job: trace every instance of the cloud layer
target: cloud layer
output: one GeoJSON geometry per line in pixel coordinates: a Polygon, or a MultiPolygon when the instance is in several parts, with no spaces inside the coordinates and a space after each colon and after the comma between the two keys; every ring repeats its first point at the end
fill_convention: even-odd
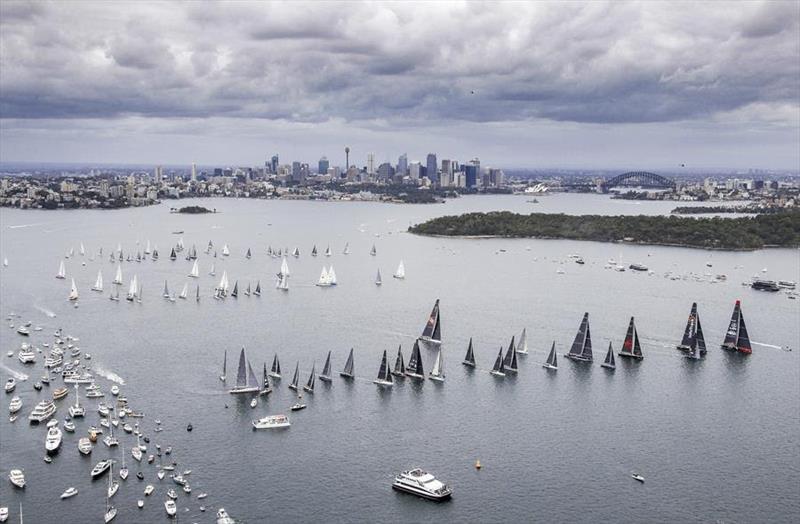
{"type": "Polygon", "coordinates": [[[70,2],[32,3],[7,0],[0,3],[0,113],[5,129],[30,126],[22,121],[78,119],[193,119],[252,120],[296,124],[340,122],[344,125],[410,127],[506,122],[614,125],[690,122],[716,124],[733,121],[749,130],[762,126],[796,133],[800,103],[800,5],[794,2],[734,3],[603,2],[577,3],[362,3],[70,2]]]}

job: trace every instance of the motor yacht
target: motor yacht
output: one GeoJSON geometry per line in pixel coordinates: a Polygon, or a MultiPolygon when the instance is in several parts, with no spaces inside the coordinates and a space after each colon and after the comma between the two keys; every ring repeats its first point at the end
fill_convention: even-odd
{"type": "Polygon", "coordinates": [[[28,418],[31,423],[40,423],[50,418],[56,412],[56,407],[52,400],[44,400],[39,402],[31,413],[28,418]]]}
{"type": "Polygon", "coordinates": [[[81,454],[85,455],[89,455],[92,451],[93,447],[91,442],[88,437],[83,437],[79,439],[78,445],[78,449],[81,454]]]}
{"type": "Polygon", "coordinates": [[[17,469],[11,469],[8,476],[11,483],[16,487],[22,489],[25,487],[26,483],[24,474],[23,470],[17,469]]]}
{"type": "Polygon", "coordinates": [[[254,429],[268,429],[285,428],[290,427],[290,419],[285,415],[280,415],[268,416],[252,422],[254,429]]]}
{"type": "Polygon", "coordinates": [[[7,381],[4,386],[5,393],[9,393],[13,392],[16,386],[16,380],[12,377],[7,380],[7,381]]]}
{"type": "Polygon", "coordinates": [[[59,400],[67,396],[68,394],[68,389],[64,387],[62,387],[55,390],[54,389],[52,396],[53,396],[53,400],[59,400]]]}
{"type": "Polygon", "coordinates": [[[49,428],[47,434],[45,443],[46,453],[51,454],[56,453],[59,449],[61,445],[62,441],[62,433],[60,429],[56,426],[49,428]]]}
{"type": "Polygon", "coordinates": [[[62,493],[60,497],[61,499],[65,499],[70,498],[78,494],[78,490],[74,487],[69,487],[62,493]]]}
{"type": "Polygon", "coordinates": [[[404,472],[396,476],[392,484],[392,488],[432,500],[443,500],[451,497],[453,491],[450,487],[438,480],[431,474],[419,468],[415,468],[404,472]]]}
{"type": "Polygon", "coordinates": [[[167,515],[171,518],[175,516],[177,511],[177,508],[175,502],[171,499],[167,499],[164,504],[167,515]]]}
{"type": "Polygon", "coordinates": [[[11,400],[9,404],[9,411],[12,415],[13,414],[17,412],[21,409],[22,405],[22,402],[19,396],[14,396],[11,400]]]}
{"type": "Polygon", "coordinates": [[[112,463],[112,459],[106,459],[102,460],[95,465],[91,471],[91,476],[93,479],[100,476],[110,469],[112,463]]]}

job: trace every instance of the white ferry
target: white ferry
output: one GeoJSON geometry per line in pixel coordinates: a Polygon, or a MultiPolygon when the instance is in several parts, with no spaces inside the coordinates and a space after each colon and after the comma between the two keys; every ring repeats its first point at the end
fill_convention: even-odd
{"type": "Polygon", "coordinates": [[[426,472],[419,468],[416,468],[411,470],[405,471],[395,477],[392,486],[395,489],[416,495],[425,498],[438,501],[450,498],[452,494],[452,489],[448,486],[435,478],[432,474],[426,472]]]}

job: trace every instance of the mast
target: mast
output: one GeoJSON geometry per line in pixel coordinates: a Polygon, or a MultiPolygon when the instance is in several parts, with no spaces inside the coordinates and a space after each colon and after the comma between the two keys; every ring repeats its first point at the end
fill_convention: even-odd
{"type": "Polygon", "coordinates": [[[473,346],[473,340],[471,336],[465,357],[462,363],[468,366],[475,367],[476,363],[475,362],[473,346]]]}
{"type": "Polygon", "coordinates": [[[513,335],[511,340],[503,362],[504,367],[506,372],[510,372],[517,373],[517,361],[515,341],[515,337],[513,335]]]}
{"type": "Polygon", "coordinates": [[[296,365],[296,367],[292,381],[290,385],[289,386],[290,389],[296,390],[298,389],[299,375],[299,360],[296,365]]]}

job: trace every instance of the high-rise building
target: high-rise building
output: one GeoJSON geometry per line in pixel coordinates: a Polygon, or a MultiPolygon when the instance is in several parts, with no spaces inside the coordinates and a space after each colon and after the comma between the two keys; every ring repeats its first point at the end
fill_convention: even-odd
{"type": "Polygon", "coordinates": [[[276,154],[271,157],[271,159],[270,170],[272,174],[277,174],[278,172],[279,160],[279,156],[276,154]]]}
{"type": "Polygon", "coordinates": [[[327,174],[330,164],[328,160],[324,155],[319,161],[318,164],[318,174],[327,174]]]}
{"type": "Polygon", "coordinates": [[[375,157],[374,153],[368,153],[367,156],[367,167],[366,165],[367,174],[371,176],[375,174],[376,170],[375,161],[375,157]]]}
{"type": "Polygon", "coordinates": [[[463,170],[466,178],[466,187],[471,188],[478,187],[481,182],[480,177],[480,161],[476,158],[463,166],[463,170]]]}
{"type": "Polygon", "coordinates": [[[197,180],[197,175],[196,164],[194,163],[192,163],[191,170],[191,180],[192,182],[196,182],[197,180]]]}
{"type": "Polygon", "coordinates": [[[408,159],[405,153],[399,156],[397,167],[397,174],[404,176],[408,173],[408,159]]]}
{"type": "Polygon", "coordinates": [[[380,180],[385,182],[385,181],[389,180],[394,176],[395,172],[394,167],[388,162],[384,162],[379,166],[378,171],[378,175],[380,180]]]}
{"type": "Polygon", "coordinates": [[[301,163],[298,161],[293,161],[292,166],[291,177],[293,181],[298,183],[301,182],[301,163]]]}
{"type": "Polygon", "coordinates": [[[441,162],[440,187],[452,187],[454,184],[454,163],[450,160],[444,158],[441,162]]]}
{"type": "Polygon", "coordinates": [[[421,164],[418,162],[413,162],[408,166],[410,178],[414,180],[419,180],[421,173],[421,164]]]}
{"type": "Polygon", "coordinates": [[[437,156],[433,153],[428,153],[426,160],[426,174],[429,180],[435,185],[439,184],[437,169],[437,156]]]}

